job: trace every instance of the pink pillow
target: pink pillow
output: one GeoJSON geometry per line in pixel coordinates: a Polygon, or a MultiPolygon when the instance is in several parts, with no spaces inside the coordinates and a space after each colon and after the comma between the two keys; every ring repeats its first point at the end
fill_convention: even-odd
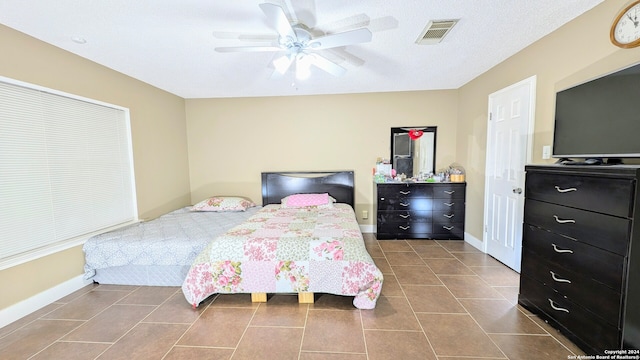
{"type": "Polygon", "coordinates": [[[331,207],[332,203],[328,194],[329,193],[324,193],[320,194],[299,194],[291,195],[286,197],[281,201],[282,207],[286,208],[307,207],[331,207]]]}

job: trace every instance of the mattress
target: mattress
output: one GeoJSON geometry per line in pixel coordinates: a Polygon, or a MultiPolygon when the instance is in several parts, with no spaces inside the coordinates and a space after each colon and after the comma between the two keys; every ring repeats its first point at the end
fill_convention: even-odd
{"type": "Polygon", "coordinates": [[[171,212],[153,220],[139,223],[92,237],[84,244],[85,260],[85,279],[107,284],[180,286],[193,260],[206,246],[210,240],[245,221],[258,211],[259,207],[250,208],[242,212],[192,212],[188,206],[171,212]]]}
{"type": "Polygon", "coordinates": [[[120,266],[104,268],[95,270],[95,274],[92,280],[97,283],[104,284],[130,285],[145,286],[181,286],[190,267],[188,266],[172,266],[166,265],[162,266],[156,265],[127,265],[125,266],[120,266]]]}

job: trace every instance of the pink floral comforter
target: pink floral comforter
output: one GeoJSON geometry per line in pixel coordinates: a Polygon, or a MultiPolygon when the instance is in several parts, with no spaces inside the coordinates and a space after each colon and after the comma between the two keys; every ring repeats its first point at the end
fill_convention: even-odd
{"type": "Polygon", "coordinates": [[[282,208],[278,205],[267,205],[244,223],[215,238],[197,257],[191,267],[183,284],[182,289],[187,301],[195,307],[203,300],[214,293],[290,293],[307,292],[354,296],[353,305],[361,309],[374,309],[382,288],[383,276],[365,248],[363,238],[358,226],[353,209],[348,204],[334,204],[333,208],[324,209],[310,208],[282,208]]]}

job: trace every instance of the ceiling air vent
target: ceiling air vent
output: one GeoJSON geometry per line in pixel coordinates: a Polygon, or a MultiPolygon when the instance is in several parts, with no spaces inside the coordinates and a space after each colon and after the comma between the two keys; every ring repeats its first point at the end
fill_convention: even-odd
{"type": "Polygon", "coordinates": [[[455,19],[453,20],[435,20],[429,21],[427,25],[421,34],[416,41],[417,44],[436,44],[440,42],[444,37],[453,27],[460,19],[455,19]]]}

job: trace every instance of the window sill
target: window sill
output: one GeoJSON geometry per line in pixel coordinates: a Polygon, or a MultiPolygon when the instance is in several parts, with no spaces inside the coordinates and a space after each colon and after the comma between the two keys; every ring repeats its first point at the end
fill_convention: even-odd
{"type": "Polygon", "coordinates": [[[107,228],[95,232],[70,239],[38,249],[21,254],[15,255],[2,260],[0,260],[0,271],[48,256],[83,244],[90,238],[96,235],[128,226],[140,222],[139,221],[132,221],[107,228]]]}

